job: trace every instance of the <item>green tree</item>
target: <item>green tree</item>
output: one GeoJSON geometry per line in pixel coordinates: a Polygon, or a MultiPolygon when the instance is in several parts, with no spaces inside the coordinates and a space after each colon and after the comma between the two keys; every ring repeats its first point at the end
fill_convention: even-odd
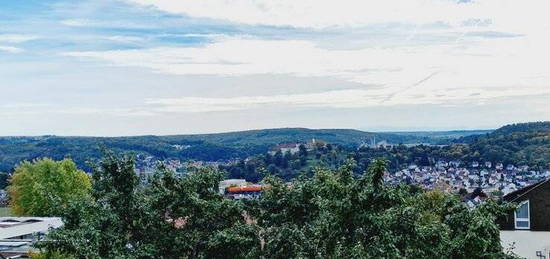
{"type": "Polygon", "coordinates": [[[273,163],[277,166],[281,166],[281,168],[283,164],[283,160],[284,156],[282,152],[280,151],[282,150],[279,150],[274,154],[273,159],[273,163]]]}
{"type": "Polygon", "coordinates": [[[81,170],[79,170],[74,162],[68,158],[61,161],[55,161],[49,158],[45,158],[31,162],[25,161],[15,168],[8,191],[10,199],[10,206],[13,213],[19,216],[52,216],[57,215],[66,209],[68,205],[71,201],[87,199],[91,185],[89,176],[81,170]]]}
{"type": "Polygon", "coordinates": [[[130,156],[117,156],[108,152],[106,156],[94,170],[92,200],[76,201],[63,216],[65,224],[62,228],[52,231],[48,236],[48,242],[39,244],[45,251],[74,255],[79,258],[239,258],[253,257],[259,252],[260,246],[257,227],[247,223],[242,203],[225,199],[217,193],[218,185],[223,178],[223,173],[210,169],[189,172],[186,177],[181,178],[162,167],[149,181],[145,186],[139,186],[134,168],[134,158],[130,156]]]}
{"type": "Polygon", "coordinates": [[[239,201],[225,199],[215,191],[224,174],[208,168],[190,172],[184,177],[178,177],[163,167],[144,185],[138,185],[131,157],[119,157],[109,154],[94,171],[93,199],[72,202],[63,216],[66,225],[49,233],[47,242],[41,243],[44,252],[71,255],[80,258],[458,258],[509,258],[501,246],[496,218],[505,214],[513,207],[500,205],[491,200],[471,210],[455,196],[435,191],[423,191],[413,186],[392,186],[384,184],[383,175],[386,170],[386,161],[374,160],[366,173],[360,176],[353,173],[357,166],[353,160],[348,160],[345,165],[335,171],[317,167],[313,176],[302,175],[288,184],[280,178],[270,175],[265,177],[263,194],[259,200],[239,201]]]}
{"type": "Polygon", "coordinates": [[[506,258],[512,256],[505,253],[500,245],[499,232],[495,220],[512,207],[502,206],[490,201],[474,209],[469,209],[457,197],[439,192],[424,192],[409,186],[390,186],[383,184],[386,161],[375,160],[365,175],[358,177],[351,172],[355,166],[351,160],[337,172],[319,168],[312,178],[302,176],[292,182],[291,188],[277,177],[267,177],[264,183],[270,187],[263,194],[257,211],[258,225],[262,231],[265,244],[265,256],[272,258],[506,258]]]}

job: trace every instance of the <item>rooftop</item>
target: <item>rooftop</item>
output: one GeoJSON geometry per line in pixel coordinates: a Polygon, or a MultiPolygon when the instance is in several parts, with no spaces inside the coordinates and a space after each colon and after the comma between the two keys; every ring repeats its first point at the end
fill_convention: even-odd
{"type": "Polygon", "coordinates": [[[51,228],[55,228],[59,227],[63,224],[60,218],[54,217],[0,217],[0,240],[17,238],[19,237],[37,233],[45,233],[51,228]]]}

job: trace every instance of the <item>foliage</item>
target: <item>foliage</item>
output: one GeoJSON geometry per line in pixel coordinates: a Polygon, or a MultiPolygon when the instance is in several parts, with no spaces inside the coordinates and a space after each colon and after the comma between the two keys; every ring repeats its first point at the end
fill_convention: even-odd
{"type": "Polygon", "coordinates": [[[60,161],[56,161],[46,158],[32,162],[24,161],[15,170],[11,180],[11,184],[8,188],[10,200],[10,204],[13,214],[20,216],[51,216],[56,215],[65,209],[71,201],[78,200],[86,200],[91,186],[90,180],[87,174],[77,168],[75,163],[68,159],[60,161]]]}
{"type": "Polygon", "coordinates": [[[501,206],[491,201],[477,208],[469,209],[456,197],[437,192],[418,192],[406,186],[388,186],[381,184],[379,174],[384,162],[375,161],[368,174],[355,178],[348,168],[334,173],[328,170],[319,170],[313,178],[302,177],[294,181],[290,189],[279,179],[271,177],[266,178],[265,182],[271,186],[264,194],[259,202],[258,223],[265,231],[266,252],[270,257],[281,258],[357,257],[362,258],[505,258],[509,256],[503,252],[495,219],[511,208],[506,206],[501,206]]]}
{"type": "Polygon", "coordinates": [[[227,165],[220,165],[219,169],[226,172],[229,178],[239,178],[246,179],[253,182],[258,182],[264,177],[266,172],[270,174],[275,175],[288,181],[303,173],[309,174],[312,173],[314,168],[320,166],[335,169],[344,164],[347,155],[349,151],[344,147],[331,145],[318,145],[312,150],[308,151],[303,144],[299,146],[300,151],[294,154],[286,153],[279,151],[272,155],[268,153],[265,154],[238,160],[238,162],[227,165]]]}
{"type": "Polygon", "coordinates": [[[500,162],[505,164],[526,165],[536,169],[546,169],[550,168],[550,122],[535,122],[533,123],[526,123],[509,125],[501,128],[492,133],[474,138],[469,144],[469,149],[465,153],[466,159],[477,159],[487,161],[500,162]]]}
{"type": "Polygon", "coordinates": [[[238,201],[224,199],[216,190],[219,181],[224,178],[221,172],[211,169],[203,169],[180,178],[163,168],[144,185],[139,185],[137,176],[133,171],[133,159],[109,154],[95,169],[92,200],[75,201],[64,213],[65,226],[47,235],[47,241],[39,244],[45,251],[73,255],[79,258],[460,258],[507,258],[500,244],[498,228],[495,223],[496,217],[503,215],[512,208],[490,201],[474,209],[469,209],[457,197],[435,191],[427,192],[408,186],[386,186],[381,179],[386,170],[386,161],[375,160],[367,173],[360,176],[354,174],[355,163],[350,159],[338,171],[318,167],[313,176],[301,175],[289,184],[276,176],[268,175],[263,182],[265,187],[260,200],[238,201]]]}
{"type": "Polygon", "coordinates": [[[224,199],[216,192],[218,184],[223,178],[223,174],[217,171],[206,169],[191,173],[187,177],[179,178],[172,173],[162,168],[150,181],[146,187],[140,186],[133,167],[134,161],[131,156],[118,157],[111,153],[94,169],[93,200],[73,203],[63,216],[65,224],[61,229],[52,232],[47,238],[57,241],[42,243],[42,247],[49,251],[58,251],[75,255],[79,258],[178,258],[218,258],[225,257],[244,258],[257,253],[259,246],[256,227],[245,223],[243,204],[224,199]]]}
{"type": "Polygon", "coordinates": [[[71,255],[58,252],[54,251],[50,251],[42,253],[35,252],[31,252],[29,253],[29,257],[32,259],[75,259],[75,257],[71,255]]]}
{"type": "Polygon", "coordinates": [[[1,190],[5,189],[8,185],[9,181],[9,175],[6,173],[0,172],[0,190],[1,190]]]}

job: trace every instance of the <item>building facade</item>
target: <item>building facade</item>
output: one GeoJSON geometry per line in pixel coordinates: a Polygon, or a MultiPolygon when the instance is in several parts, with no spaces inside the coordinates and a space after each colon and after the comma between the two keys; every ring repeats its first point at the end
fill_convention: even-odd
{"type": "Polygon", "coordinates": [[[512,249],[513,252],[522,257],[529,258],[546,259],[550,259],[550,179],[546,179],[503,196],[503,200],[507,202],[512,202],[518,205],[516,211],[511,212],[505,217],[499,220],[501,240],[503,247],[512,249]]]}

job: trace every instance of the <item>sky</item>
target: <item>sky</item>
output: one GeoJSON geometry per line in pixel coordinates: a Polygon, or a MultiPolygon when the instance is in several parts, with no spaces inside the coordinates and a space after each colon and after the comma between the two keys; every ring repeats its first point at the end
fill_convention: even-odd
{"type": "Polygon", "coordinates": [[[280,0],[276,1],[256,0],[78,0],[0,0],[0,135],[83,135],[106,136],[205,133],[279,127],[350,128],[373,131],[488,129],[519,122],[550,120],[550,20],[547,13],[550,8],[550,0],[386,0],[382,1],[364,0],[280,0]]]}

